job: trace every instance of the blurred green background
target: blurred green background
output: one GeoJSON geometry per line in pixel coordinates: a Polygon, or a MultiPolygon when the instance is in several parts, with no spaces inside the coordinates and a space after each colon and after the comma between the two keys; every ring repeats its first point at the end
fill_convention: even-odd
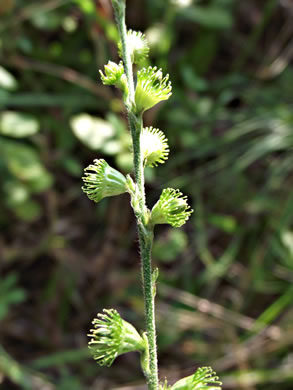
{"type": "MultiPolygon", "coordinates": [[[[150,63],[169,73],[173,84],[173,98],[145,114],[145,123],[162,129],[169,139],[171,152],[169,161],[163,166],[147,172],[148,204],[152,207],[164,187],[180,188],[190,199],[195,211],[190,221],[181,230],[163,226],[157,227],[153,261],[160,269],[157,297],[157,310],[160,375],[172,381],[192,373],[199,365],[212,365],[223,381],[225,389],[265,390],[292,389],[293,381],[293,132],[293,32],[293,2],[288,0],[127,0],[127,23],[130,28],[145,32],[151,48],[150,63]]],[[[131,171],[131,154],[124,112],[119,93],[101,84],[97,72],[109,59],[118,61],[116,50],[117,32],[114,24],[110,0],[0,0],[0,228],[0,389],[74,390],[145,389],[137,355],[129,354],[118,358],[111,369],[100,368],[89,356],[86,336],[96,313],[105,307],[118,309],[123,317],[142,330],[144,319],[135,222],[127,195],[105,200],[96,206],[81,191],[82,170],[95,158],[104,158],[113,166],[124,172],[131,171]]]]}

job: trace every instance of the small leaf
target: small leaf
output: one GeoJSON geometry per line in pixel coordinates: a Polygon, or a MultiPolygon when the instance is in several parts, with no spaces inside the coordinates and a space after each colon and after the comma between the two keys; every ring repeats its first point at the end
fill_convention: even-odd
{"type": "Polygon", "coordinates": [[[4,68],[1,65],[0,67],[0,87],[1,87],[7,90],[15,90],[17,87],[17,82],[13,75],[4,68]]]}
{"type": "Polygon", "coordinates": [[[237,227],[237,223],[236,219],[232,216],[229,215],[211,214],[208,219],[210,223],[227,233],[234,233],[237,227]]]}
{"type": "Polygon", "coordinates": [[[213,6],[208,7],[196,6],[183,8],[179,13],[185,18],[197,23],[205,27],[212,29],[227,29],[232,27],[233,23],[233,19],[231,14],[229,11],[213,6]]]}
{"type": "Polygon", "coordinates": [[[85,13],[93,16],[96,17],[96,12],[95,3],[91,0],[75,0],[75,1],[83,12],[85,13]]]}
{"type": "Polygon", "coordinates": [[[36,202],[30,199],[18,205],[13,208],[14,213],[21,219],[25,220],[26,221],[34,221],[39,218],[42,212],[41,206],[36,202]]]}
{"type": "Polygon", "coordinates": [[[9,141],[3,140],[0,145],[0,151],[9,171],[18,179],[24,182],[29,186],[30,191],[35,192],[40,192],[50,187],[53,181],[50,174],[43,165],[37,152],[33,147],[13,141],[9,141]]]}
{"type": "Polygon", "coordinates": [[[18,112],[10,111],[4,111],[0,116],[0,134],[16,138],[19,138],[33,135],[39,131],[39,124],[37,120],[33,116],[26,114],[18,112]]]}
{"type": "Polygon", "coordinates": [[[22,203],[28,199],[29,198],[29,194],[28,190],[24,184],[23,185],[20,181],[14,180],[10,180],[12,181],[8,181],[4,182],[3,188],[5,193],[6,203],[8,206],[13,208],[16,205],[22,203]]]}
{"type": "Polygon", "coordinates": [[[180,253],[182,253],[186,247],[188,242],[186,234],[184,231],[180,230],[170,229],[167,234],[160,237],[155,241],[153,249],[153,253],[154,257],[157,260],[168,263],[174,261],[180,253]]]}
{"type": "Polygon", "coordinates": [[[100,118],[91,116],[87,114],[79,114],[71,119],[71,125],[73,132],[78,139],[82,142],[89,148],[93,150],[97,150],[104,145],[105,141],[109,139],[115,135],[115,130],[112,125],[108,122],[100,118]]]}

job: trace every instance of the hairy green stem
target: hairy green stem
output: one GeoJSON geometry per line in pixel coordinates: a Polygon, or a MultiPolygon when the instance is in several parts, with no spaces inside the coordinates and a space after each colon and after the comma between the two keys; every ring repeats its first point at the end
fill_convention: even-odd
{"type": "Polygon", "coordinates": [[[143,160],[141,153],[140,136],[143,125],[142,116],[133,114],[132,110],[128,110],[128,116],[129,126],[131,131],[133,147],[134,157],[134,164],[135,178],[138,190],[140,214],[139,217],[145,225],[147,223],[146,219],[147,211],[145,197],[144,167],[143,160]]]}
{"type": "Polygon", "coordinates": [[[142,269],[142,274],[145,306],[146,324],[149,352],[149,374],[147,375],[148,387],[149,390],[158,390],[159,383],[158,378],[158,371],[157,352],[156,337],[155,314],[155,304],[154,300],[155,296],[152,276],[151,261],[151,253],[153,241],[153,233],[152,229],[146,231],[144,227],[138,225],[139,239],[141,251],[142,269]]]}
{"type": "Polygon", "coordinates": [[[127,101],[125,102],[128,116],[129,125],[131,132],[133,144],[134,160],[134,170],[138,194],[138,209],[136,213],[138,228],[139,242],[141,255],[142,273],[147,334],[149,350],[149,370],[145,374],[147,378],[148,386],[148,390],[159,390],[158,370],[156,337],[155,316],[154,288],[152,277],[151,254],[153,239],[153,228],[148,225],[148,212],[145,200],[144,169],[143,158],[141,154],[140,137],[143,124],[142,115],[137,115],[133,112],[135,92],[132,65],[131,58],[127,44],[127,31],[125,23],[125,4],[124,0],[112,0],[119,32],[122,44],[122,52],[125,71],[127,78],[129,93],[127,101]]]}
{"type": "Polygon", "coordinates": [[[133,73],[131,57],[130,53],[127,46],[127,30],[125,20],[125,0],[112,0],[114,11],[122,46],[123,59],[125,72],[126,73],[129,91],[129,100],[130,106],[134,101],[134,86],[133,73]]]}

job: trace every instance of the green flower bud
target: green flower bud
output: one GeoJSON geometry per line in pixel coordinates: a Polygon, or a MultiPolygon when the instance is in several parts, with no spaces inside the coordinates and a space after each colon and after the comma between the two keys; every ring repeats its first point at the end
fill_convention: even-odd
{"type": "Polygon", "coordinates": [[[122,90],[124,94],[128,94],[128,89],[127,80],[126,76],[124,72],[124,67],[122,61],[118,64],[114,62],[108,60],[108,64],[104,66],[104,70],[105,74],[100,70],[101,79],[104,85],[113,85],[122,90]]]}
{"type": "Polygon", "coordinates": [[[148,68],[144,68],[138,71],[137,76],[137,83],[135,92],[135,96],[136,112],[141,113],[150,108],[154,106],[158,103],[164,100],[167,100],[171,95],[172,88],[171,83],[169,80],[169,75],[163,76],[161,68],[158,71],[157,67],[150,67],[148,68]]]}
{"type": "Polygon", "coordinates": [[[170,390],[221,390],[222,383],[220,382],[218,377],[211,367],[201,367],[196,370],[195,374],[180,380],[173,385],[170,390]]]}
{"type": "Polygon", "coordinates": [[[157,224],[169,224],[175,227],[179,227],[183,225],[189,218],[193,211],[187,203],[187,197],[182,194],[179,190],[176,190],[169,188],[163,190],[159,200],[154,206],[151,213],[151,221],[154,225],[157,224]]]}
{"type": "MultiPolygon", "coordinates": [[[[149,48],[146,39],[145,35],[143,33],[131,30],[127,30],[127,44],[128,48],[131,58],[132,63],[138,64],[148,57],[149,52],[149,48]]],[[[118,49],[120,57],[122,57],[122,46],[121,42],[119,42],[118,47],[118,49]]]]}
{"type": "Polygon", "coordinates": [[[85,175],[82,179],[84,183],[82,189],[92,201],[99,202],[103,197],[115,196],[127,192],[127,185],[125,176],[115,169],[109,166],[105,160],[101,159],[98,160],[96,159],[93,164],[89,165],[85,170],[85,175]]]}
{"type": "Polygon", "coordinates": [[[136,329],[129,323],[123,320],[117,311],[113,309],[108,310],[104,309],[103,314],[99,313],[93,321],[94,329],[89,330],[91,332],[88,336],[92,338],[89,343],[89,347],[97,363],[102,366],[111,366],[118,355],[134,351],[144,352],[146,348],[146,342],[144,338],[140,336],[136,329]]]}
{"type": "Polygon", "coordinates": [[[142,130],[140,138],[141,146],[141,151],[144,161],[145,165],[152,167],[156,166],[160,163],[164,163],[168,159],[169,151],[168,141],[163,132],[158,129],[151,127],[147,127],[142,130]]]}

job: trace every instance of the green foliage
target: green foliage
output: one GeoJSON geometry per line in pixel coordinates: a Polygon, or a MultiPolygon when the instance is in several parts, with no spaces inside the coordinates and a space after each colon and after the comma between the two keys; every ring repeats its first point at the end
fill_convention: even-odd
{"type": "Polygon", "coordinates": [[[24,143],[21,143],[3,138],[0,145],[1,157],[1,163],[4,174],[4,179],[3,188],[5,205],[10,208],[21,218],[27,220],[33,220],[40,216],[41,210],[39,205],[31,197],[33,194],[41,192],[49,188],[52,184],[53,180],[51,175],[44,166],[41,161],[37,150],[31,146],[24,143]]]}
{"type": "Polygon", "coordinates": [[[16,304],[23,302],[26,298],[26,294],[25,290],[17,286],[18,278],[16,274],[11,273],[5,278],[0,281],[0,295],[1,299],[0,304],[0,321],[3,320],[9,311],[11,305],[16,304]]]}
{"type": "Polygon", "coordinates": [[[186,19],[199,24],[204,27],[212,29],[228,29],[232,27],[233,23],[233,19],[229,9],[223,9],[219,7],[214,6],[210,5],[212,6],[207,6],[203,7],[201,6],[185,7],[181,9],[179,15],[186,19]]]}
{"type": "MultiPolygon", "coordinates": [[[[2,88],[6,90],[15,90],[17,87],[17,82],[14,76],[4,68],[5,67],[0,66],[0,88],[2,88]]],[[[4,92],[0,90],[2,93],[4,92]]]]}
{"type": "Polygon", "coordinates": [[[19,138],[33,135],[39,131],[39,125],[36,119],[31,116],[26,114],[9,111],[3,111],[0,116],[0,134],[11,137],[15,138],[19,138]]]}
{"type": "Polygon", "coordinates": [[[71,120],[71,125],[74,135],[84,144],[90,149],[96,151],[100,152],[108,156],[114,157],[117,165],[124,171],[129,171],[132,166],[132,158],[130,146],[131,143],[129,134],[126,130],[125,123],[116,115],[111,113],[107,114],[106,120],[85,113],[74,116],[71,120]]]}
{"type": "Polygon", "coordinates": [[[155,241],[153,250],[153,254],[154,258],[166,263],[173,261],[182,253],[183,253],[187,245],[187,234],[183,231],[178,229],[174,230],[172,229],[167,232],[167,234],[161,236],[155,241]]]}

